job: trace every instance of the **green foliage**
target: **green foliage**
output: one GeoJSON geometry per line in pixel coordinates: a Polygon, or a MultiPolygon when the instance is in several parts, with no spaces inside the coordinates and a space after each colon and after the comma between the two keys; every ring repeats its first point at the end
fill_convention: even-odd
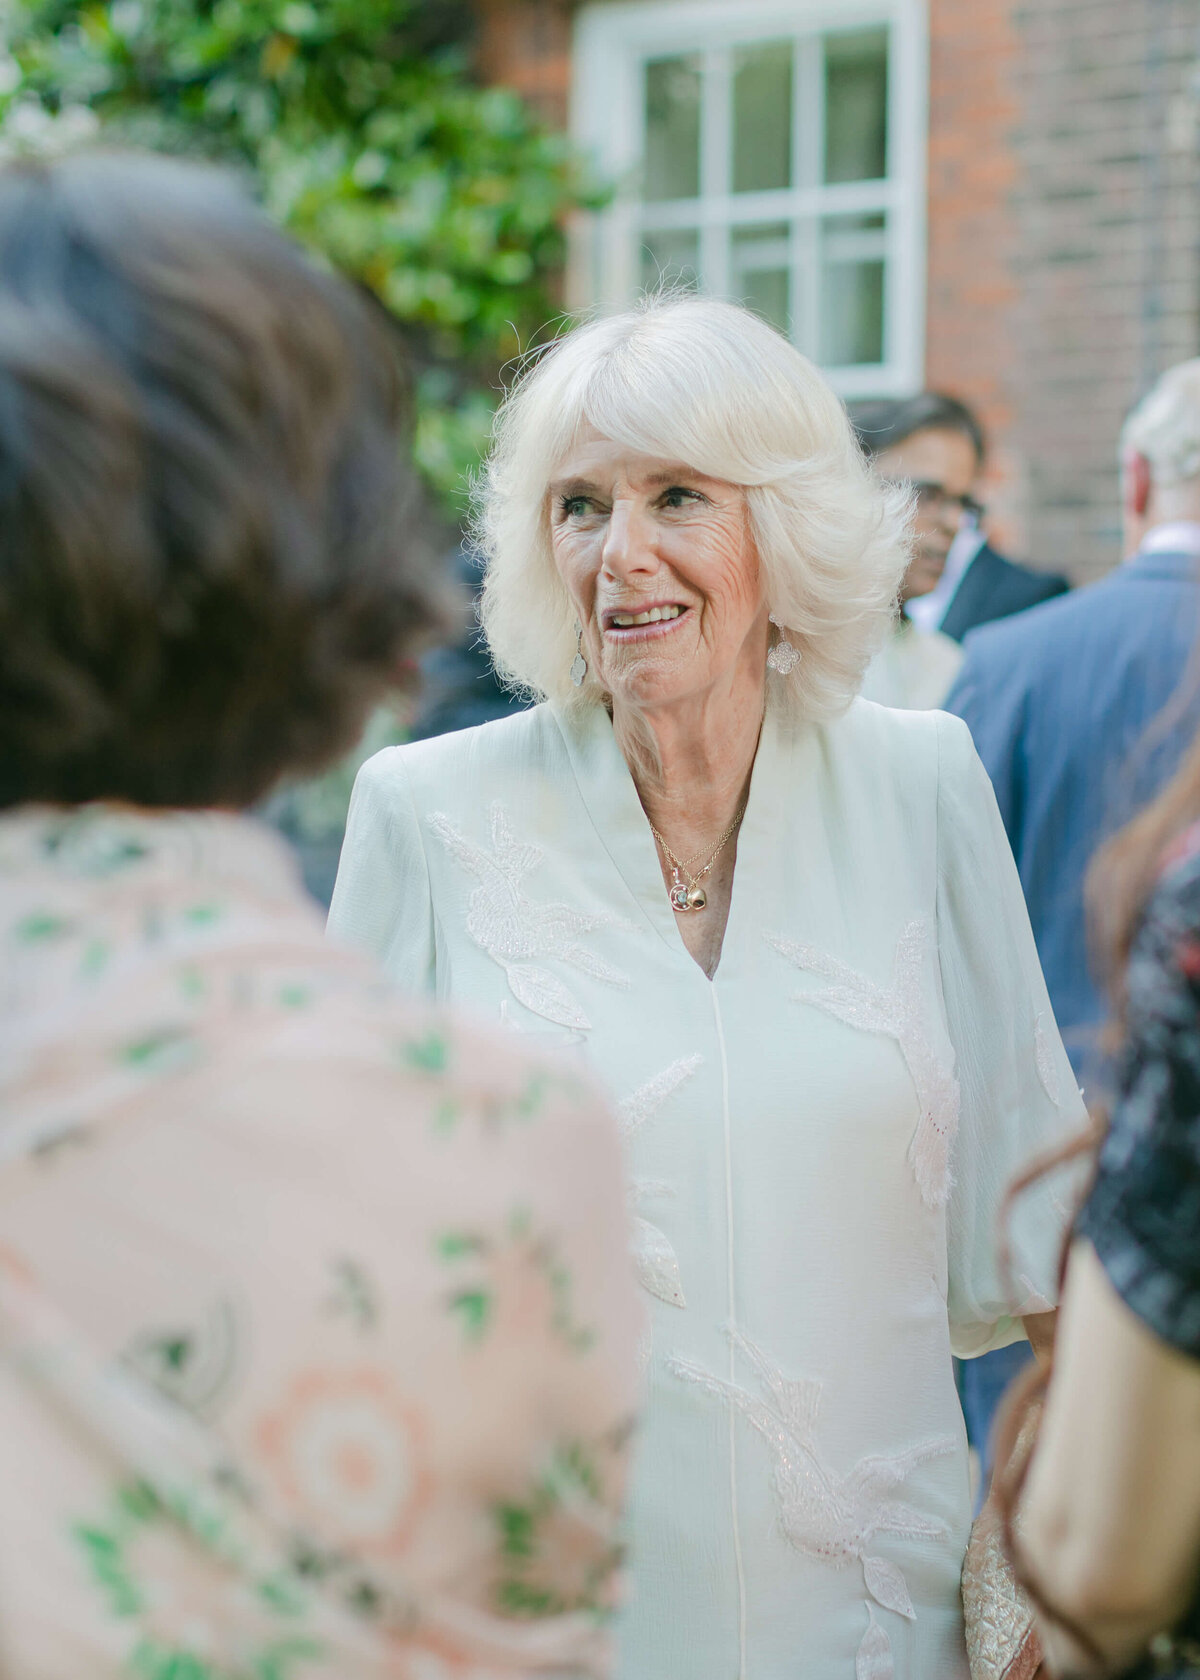
{"type": "Polygon", "coordinates": [[[556,315],[551,286],[563,254],[562,220],[571,207],[593,202],[563,139],[542,129],[515,94],[473,84],[464,47],[470,16],[450,0],[9,0],[2,13],[7,56],[0,57],[0,145],[6,151],[43,148],[99,131],[140,145],[215,158],[246,171],[268,212],[301,240],[371,288],[407,330],[419,370],[417,455],[428,477],[451,505],[486,436],[496,372],[556,315]]]}

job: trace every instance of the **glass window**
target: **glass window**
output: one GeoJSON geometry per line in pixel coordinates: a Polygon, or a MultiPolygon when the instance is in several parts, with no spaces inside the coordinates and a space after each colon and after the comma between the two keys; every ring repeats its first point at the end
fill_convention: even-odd
{"type": "Polygon", "coordinates": [[[648,202],[698,197],[700,186],[701,71],[698,58],[691,56],[651,60],[645,66],[645,105],[646,139],[644,167],[644,197],[648,202]]]}
{"type": "Polygon", "coordinates": [[[887,173],[888,36],[886,29],[865,29],[852,32],[829,35],[824,38],[824,106],[825,118],[824,181],[828,183],[883,179],[887,173]]]}
{"type": "Polygon", "coordinates": [[[919,0],[856,0],[853,22],[830,0],[584,0],[575,11],[576,70],[574,132],[615,186],[613,202],[573,230],[572,304],[620,307],[648,288],[682,286],[742,301],[831,372],[843,397],[904,393],[920,386],[923,370],[923,193],[924,27],[919,0]]]}
{"type": "Polygon", "coordinates": [[[789,287],[790,283],[790,248],[788,223],[738,227],[733,234],[731,260],[732,273],[731,294],[785,333],[790,331],[789,287]]]}
{"type": "Polygon", "coordinates": [[[648,291],[663,285],[697,288],[699,279],[699,239],[697,230],[670,229],[644,232],[641,250],[641,286],[648,291]]]}
{"type": "Polygon", "coordinates": [[[734,55],[733,90],[732,179],[734,193],[787,188],[791,183],[793,44],[788,40],[738,50],[734,55]]]}
{"type": "Polygon", "coordinates": [[[878,364],[884,361],[884,321],[886,229],[882,213],[826,218],[822,231],[821,338],[818,358],[826,365],[837,367],[878,364]]]}

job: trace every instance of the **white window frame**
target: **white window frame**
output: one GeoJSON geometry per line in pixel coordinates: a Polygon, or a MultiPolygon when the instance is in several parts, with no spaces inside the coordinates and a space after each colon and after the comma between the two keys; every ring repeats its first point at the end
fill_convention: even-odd
{"type": "MultiPolygon", "coordinates": [[[[883,362],[824,369],[843,398],[907,394],[923,385],[925,314],[926,168],[928,28],[923,0],[668,0],[596,0],[580,9],[574,26],[571,122],[573,138],[589,157],[601,180],[616,183],[616,197],[605,210],[575,219],[567,297],[572,308],[621,308],[639,292],[641,234],[645,219],[636,188],[644,146],[643,66],[648,59],[702,53],[711,96],[702,105],[702,179],[710,190],[701,200],[654,207],[654,227],[699,226],[705,289],[725,295],[730,279],[722,270],[723,227],[774,222],[817,216],[887,211],[883,362]],[[812,122],[823,122],[816,42],[820,35],[876,24],[889,25],[888,180],[732,194],[727,181],[734,48],[789,37],[797,44],[796,73],[810,84],[801,104],[812,122]]],[[[808,318],[792,313],[795,335],[802,346],[816,344],[816,286],[799,287],[798,279],[819,257],[803,226],[792,234],[793,298],[804,297],[808,318]]]]}

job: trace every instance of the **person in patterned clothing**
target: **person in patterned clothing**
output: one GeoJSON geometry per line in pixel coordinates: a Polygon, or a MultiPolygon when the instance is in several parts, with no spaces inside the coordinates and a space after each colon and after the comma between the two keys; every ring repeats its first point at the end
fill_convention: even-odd
{"type": "Polygon", "coordinates": [[[84,155],[0,173],[0,1486],[0,1672],[12,1680],[525,1680],[609,1674],[608,1620],[620,1590],[622,1504],[640,1333],[615,1124],[579,1073],[393,992],[369,962],[333,947],[281,841],[241,813],[287,772],[317,768],[352,741],[433,612],[411,539],[402,375],[383,327],[366,303],[273,231],[221,174],[164,159],[84,155]]]}
{"type": "Polygon", "coordinates": [[[1198,739],[1164,794],[1102,851],[1091,876],[1089,894],[1102,950],[1108,955],[1121,1041],[1113,1078],[1114,1094],[1093,1185],[1076,1225],[1066,1275],[1060,1331],[1039,1435],[1021,1498],[1016,1560],[1039,1606],[1042,1642],[1053,1674],[1191,1680],[1200,1674],[1200,746],[1198,739]]]}

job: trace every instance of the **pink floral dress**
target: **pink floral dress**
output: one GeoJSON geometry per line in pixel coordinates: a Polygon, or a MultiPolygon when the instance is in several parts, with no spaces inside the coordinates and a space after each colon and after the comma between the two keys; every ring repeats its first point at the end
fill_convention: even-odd
{"type": "Polygon", "coordinates": [[[329,946],[279,843],[244,818],[95,808],[22,811],[0,818],[0,1612],[0,1671],[12,1680],[447,1680],[607,1674],[639,1331],[614,1130],[578,1076],[391,992],[362,960],[329,946]]]}

